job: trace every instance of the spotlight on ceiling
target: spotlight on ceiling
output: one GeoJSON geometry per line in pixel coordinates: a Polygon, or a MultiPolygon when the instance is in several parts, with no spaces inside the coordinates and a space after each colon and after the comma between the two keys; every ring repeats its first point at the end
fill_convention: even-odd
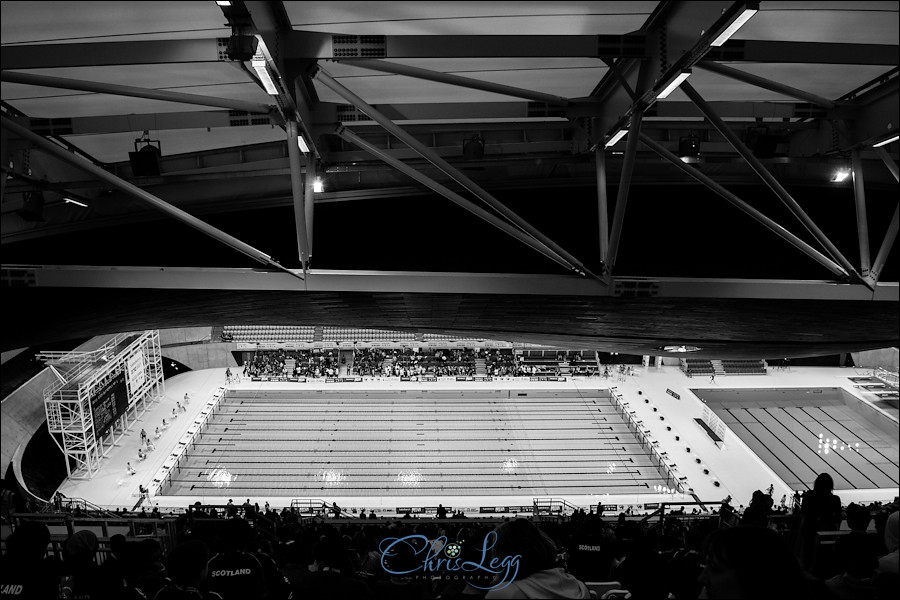
{"type": "Polygon", "coordinates": [[[226,50],[226,54],[230,60],[244,62],[253,60],[257,51],[258,41],[255,36],[236,32],[231,35],[226,50]]]}
{"type": "Polygon", "coordinates": [[[314,193],[322,193],[324,190],[324,185],[322,180],[320,177],[316,177],[313,183],[313,189],[314,193]]]}
{"type": "Polygon", "coordinates": [[[849,178],[851,174],[850,169],[842,168],[835,171],[831,177],[830,181],[834,183],[839,183],[844,181],[849,178]]]}
{"type": "Polygon", "coordinates": [[[141,138],[134,140],[134,152],[129,152],[129,159],[132,169],[132,173],[135,177],[148,176],[160,176],[160,168],[161,146],[159,141],[150,139],[149,131],[145,130],[141,138]]]}

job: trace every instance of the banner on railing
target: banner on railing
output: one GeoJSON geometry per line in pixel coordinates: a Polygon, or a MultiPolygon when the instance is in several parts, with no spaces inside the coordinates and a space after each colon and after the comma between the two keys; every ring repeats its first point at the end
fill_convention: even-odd
{"type": "Polygon", "coordinates": [[[526,512],[531,513],[534,509],[533,505],[520,505],[518,506],[501,506],[479,507],[479,513],[483,514],[508,513],[522,513],[526,512]]]}
{"type": "Polygon", "coordinates": [[[680,400],[680,395],[670,389],[666,388],[666,393],[678,400],[680,400]]]}
{"type": "Polygon", "coordinates": [[[555,376],[534,376],[530,377],[530,381],[536,381],[557,382],[563,382],[567,381],[567,377],[555,376]]]}

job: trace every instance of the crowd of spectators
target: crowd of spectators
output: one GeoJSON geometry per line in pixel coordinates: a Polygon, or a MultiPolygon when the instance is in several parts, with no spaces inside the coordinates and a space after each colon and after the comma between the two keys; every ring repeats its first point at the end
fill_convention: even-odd
{"type": "Polygon", "coordinates": [[[339,373],[340,367],[338,355],[334,351],[317,349],[309,350],[279,350],[272,350],[256,351],[250,360],[245,362],[243,372],[244,376],[252,377],[256,376],[315,377],[336,377],[339,373]],[[292,371],[288,365],[290,360],[294,360],[294,367],[292,371]]]}
{"type": "Polygon", "coordinates": [[[514,354],[511,350],[501,349],[480,349],[479,356],[485,360],[486,369],[486,373],[491,376],[495,377],[516,376],[516,359],[514,354]]]}
{"type": "Polygon", "coordinates": [[[380,374],[382,369],[382,364],[385,358],[385,354],[384,350],[376,348],[363,348],[354,350],[351,373],[360,376],[375,376],[380,374]]]}
{"type": "Polygon", "coordinates": [[[477,353],[475,349],[413,349],[394,349],[386,351],[386,356],[392,360],[383,365],[382,373],[386,376],[408,377],[429,375],[438,377],[445,376],[466,376],[475,375],[476,371],[475,361],[477,353]]]}
{"type": "MultiPolygon", "coordinates": [[[[510,349],[463,348],[459,349],[399,348],[393,349],[361,348],[354,350],[348,370],[349,375],[381,377],[452,376],[477,376],[476,359],[483,359],[485,363],[485,375],[495,377],[571,376],[593,376],[601,374],[595,360],[584,356],[582,351],[559,351],[556,356],[538,358],[517,355],[510,349]]],[[[243,376],[277,376],[314,378],[339,376],[342,363],[340,351],[324,349],[302,350],[257,350],[244,363],[243,376]],[[288,363],[292,358],[296,363],[292,370],[288,363]]],[[[619,364],[620,372],[625,368],[619,364]]]]}
{"type": "Polygon", "coordinates": [[[156,539],[133,540],[113,535],[102,565],[97,564],[98,539],[91,531],[78,531],[66,542],[63,560],[45,556],[50,537],[46,525],[25,522],[8,538],[2,586],[23,586],[23,597],[206,599],[370,598],[375,599],[550,598],[590,598],[586,582],[615,582],[634,599],[754,598],[831,599],[894,598],[898,575],[898,498],[889,504],[849,505],[836,518],[846,518],[850,531],[837,538],[832,561],[820,564],[822,556],[805,566],[795,544],[811,520],[817,527],[832,528],[833,505],[822,483],[793,507],[777,506],[770,492],[756,491],[745,508],[721,508],[717,517],[672,512],[663,520],[627,520],[624,512],[613,520],[581,509],[570,516],[536,523],[523,518],[484,521],[477,519],[385,519],[371,515],[364,520],[305,518],[286,508],[280,511],[247,502],[218,510],[195,506],[182,536],[167,553],[156,539]],[[518,555],[515,568],[463,572],[452,567],[466,561],[484,565],[518,555]],[[426,556],[459,557],[458,564],[448,559],[425,568],[426,556]],[[407,540],[386,553],[384,540],[407,540]],[[866,532],[872,520],[878,533],[866,532]],[[738,517],[737,524],[721,515],[738,517]],[[276,526],[261,527],[261,520],[276,526]]]}

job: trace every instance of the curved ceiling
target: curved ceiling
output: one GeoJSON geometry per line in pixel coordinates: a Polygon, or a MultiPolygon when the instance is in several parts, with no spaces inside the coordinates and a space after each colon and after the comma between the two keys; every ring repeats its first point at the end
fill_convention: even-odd
{"type": "MultiPolygon", "coordinates": [[[[373,2],[234,2],[225,7],[203,2],[2,2],[3,189],[0,216],[5,285],[13,285],[18,264],[212,266],[290,268],[302,277],[303,261],[331,269],[399,269],[416,252],[415,270],[579,273],[605,280],[598,290],[572,296],[591,305],[586,315],[606,323],[636,323],[648,315],[610,292],[625,276],[818,279],[869,290],[872,301],[805,298],[816,320],[798,322],[828,343],[799,353],[897,344],[897,287],[878,283],[897,280],[897,142],[873,147],[898,132],[899,2],[513,2],[445,3],[373,2]],[[145,138],[160,149],[159,175],[137,175],[129,158],[145,138]],[[722,47],[710,43],[750,6],[760,8],[722,47]],[[656,95],[681,71],[691,71],[686,83],[662,100],[656,95]],[[306,156],[293,157],[293,122],[311,149],[306,156]],[[857,333],[851,314],[887,325],[857,333]],[[261,83],[259,65],[275,79],[274,96],[261,83]],[[661,158],[665,152],[688,156],[687,168],[661,158]],[[410,139],[375,122],[382,116],[399,125],[410,139]],[[325,181],[324,192],[306,191],[314,173],[325,181]],[[852,177],[831,183],[835,170],[854,167],[852,177]],[[776,222],[762,225],[747,215],[755,210],[776,222]],[[79,160],[98,166],[114,179],[86,170],[79,160]],[[480,247],[482,252],[454,252],[455,244],[480,247]],[[633,134],[610,144],[616,131],[631,128],[633,134]],[[446,249],[432,260],[429,245],[446,249]],[[827,303],[848,302],[837,313],[827,303]]],[[[774,325],[757,339],[728,322],[748,315],[724,285],[715,319],[700,321],[662,295],[644,300],[655,307],[639,337],[628,325],[612,334],[596,330],[550,298],[511,324],[484,306],[455,315],[452,329],[528,339],[586,339],[602,348],[646,351],[650,344],[718,339],[718,353],[759,354],[762,343],[776,349],[779,318],[786,333],[797,319],[790,307],[764,309],[774,325]]],[[[292,320],[317,300],[298,299],[294,309],[277,310],[255,296],[222,313],[191,303],[202,322],[292,320]]],[[[417,317],[390,326],[435,331],[452,324],[422,313],[418,289],[401,290],[417,317]]],[[[71,314],[38,314],[56,334],[35,334],[34,341],[86,331],[71,314]]],[[[153,318],[123,318],[87,329],[176,325],[160,307],[153,318]]],[[[384,313],[335,311],[331,323],[365,326],[386,324],[384,313]]],[[[182,303],[184,288],[175,283],[170,292],[154,291],[157,301],[182,303]]],[[[87,297],[115,284],[103,280],[77,292],[87,297]]],[[[24,311],[37,284],[15,292],[24,311]]],[[[49,288],[51,296],[74,298],[76,288],[49,288]]],[[[760,283],[761,294],[776,305],[781,298],[760,283]]],[[[26,328],[17,331],[18,344],[30,343],[26,328]]]]}

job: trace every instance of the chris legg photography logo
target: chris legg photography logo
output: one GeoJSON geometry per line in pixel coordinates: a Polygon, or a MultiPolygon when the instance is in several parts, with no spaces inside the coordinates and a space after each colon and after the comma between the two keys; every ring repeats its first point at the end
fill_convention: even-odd
{"type": "Polygon", "coordinates": [[[476,550],[480,555],[479,561],[461,559],[462,547],[459,542],[448,542],[446,536],[441,536],[432,542],[428,537],[421,535],[411,535],[400,538],[385,538],[378,547],[382,555],[381,564],[385,571],[391,575],[430,578],[439,577],[463,579],[476,588],[486,590],[505,588],[514,580],[518,572],[520,555],[500,557],[490,557],[490,551],[497,542],[497,532],[491,531],[486,534],[482,546],[476,550]],[[484,587],[477,585],[476,581],[497,581],[491,585],[484,587]]]}

